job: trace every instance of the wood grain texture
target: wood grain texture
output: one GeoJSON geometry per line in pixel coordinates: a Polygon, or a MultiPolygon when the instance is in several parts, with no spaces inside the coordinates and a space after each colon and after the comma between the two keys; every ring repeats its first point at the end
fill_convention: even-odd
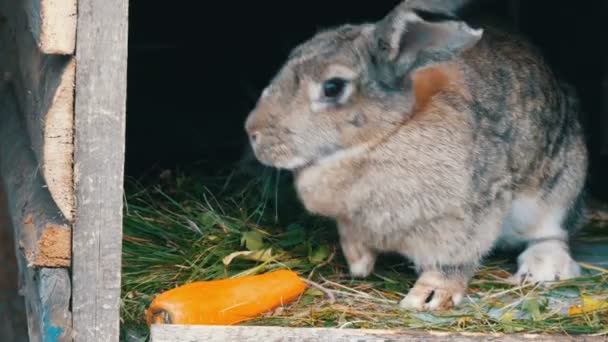
{"type": "Polygon", "coordinates": [[[194,326],[172,325],[152,325],[150,342],[168,342],[237,341],[241,342],[250,341],[258,341],[271,342],[278,341],[319,342],[376,341],[431,342],[437,341],[470,342],[486,341],[507,342],[525,341],[532,342],[598,341],[606,341],[606,337],[584,337],[519,335],[495,335],[431,333],[398,331],[341,329],[321,328],[294,328],[272,327],[242,326],[194,326]]]}
{"type": "Polygon", "coordinates": [[[38,47],[41,52],[47,54],[71,54],[74,52],[76,39],[77,7],[77,0],[24,0],[23,4],[27,19],[28,29],[30,33],[35,40],[38,47]]]}
{"type": "Polygon", "coordinates": [[[71,286],[68,270],[62,266],[69,266],[70,244],[70,235],[69,226],[52,199],[40,174],[36,159],[31,151],[27,134],[19,113],[14,94],[6,83],[1,83],[0,88],[0,175],[5,185],[7,204],[15,234],[19,272],[20,293],[25,297],[30,341],[47,341],[68,340],[71,335],[71,314],[69,309],[71,286]],[[40,259],[38,248],[40,240],[50,228],[61,231],[59,239],[65,250],[60,253],[62,257],[55,259],[52,254],[40,259]],[[67,254],[68,260],[63,259],[67,254]]]}
{"type": "Polygon", "coordinates": [[[1,96],[3,102],[1,108],[4,112],[0,118],[0,136],[2,140],[0,147],[0,174],[5,182],[9,207],[15,220],[14,227],[19,244],[28,262],[28,266],[39,267],[66,267],[70,266],[71,248],[71,227],[53,200],[45,184],[36,161],[30,149],[29,141],[16,106],[14,102],[14,94],[7,85],[3,83],[1,96]]]}
{"type": "Polygon", "coordinates": [[[0,1],[0,12],[11,14],[6,16],[4,40],[13,53],[8,56],[13,59],[4,64],[11,65],[10,72],[16,85],[16,94],[30,137],[32,147],[51,195],[66,218],[72,221],[74,204],[73,183],[73,135],[75,60],[72,56],[48,55],[41,52],[28,29],[28,20],[22,7],[27,2],[0,1]]]}
{"type": "Polygon", "coordinates": [[[119,341],[119,316],[121,273],[122,226],[126,90],[128,15],[128,0],[80,0],[78,6],[77,57],[75,112],[75,139],[74,170],[76,210],[73,232],[73,323],[76,341],[119,341]]]}

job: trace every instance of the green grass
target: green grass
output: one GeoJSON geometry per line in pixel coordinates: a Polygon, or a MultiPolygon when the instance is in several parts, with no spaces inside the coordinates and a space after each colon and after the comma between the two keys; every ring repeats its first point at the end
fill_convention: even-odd
{"type": "Polygon", "coordinates": [[[277,175],[274,171],[266,170],[259,176],[229,171],[203,177],[191,172],[173,174],[167,173],[161,178],[144,184],[129,179],[126,186],[123,252],[122,304],[121,311],[123,340],[145,340],[148,335],[143,313],[154,296],[163,291],[194,281],[215,279],[266,272],[274,269],[289,268],[315,283],[296,302],[244,324],[249,325],[275,325],[291,327],[325,327],[419,329],[426,330],[494,333],[546,333],[595,334],[608,333],[608,309],[568,316],[569,307],[580,304],[582,297],[608,300],[608,274],[602,268],[589,267],[586,275],[578,279],[559,282],[545,288],[531,286],[515,287],[504,280],[513,269],[512,259],[501,255],[490,259],[471,282],[468,295],[464,303],[453,310],[440,314],[404,312],[396,305],[413,283],[415,276],[406,260],[395,256],[380,257],[375,273],[367,279],[355,280],[348,276],[346,265],[338,246],[334,222],[308,215],[298,202],[288,175],[277,175]],[[266,251],[263,259],[251,260],[240,255],[226,264],[223,260],[234,252],[266,251]]]}

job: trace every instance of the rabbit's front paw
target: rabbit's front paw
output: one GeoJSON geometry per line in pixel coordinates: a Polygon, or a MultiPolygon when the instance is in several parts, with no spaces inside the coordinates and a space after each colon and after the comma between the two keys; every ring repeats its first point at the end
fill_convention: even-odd
{"type": "Polygon", "coordinates": [[[572,258],[564,242],[558,241],[546,241],[528,247],[518,258],[519,267],[517,273],[510,278],[511,282],[516,284],[527,283],[541,283],[541,284],[578,277],[581,273],[580,267],[572,258]]]}
{"type": "Polygon", "coordinates": [[[354,277],[365,278],[373,271],[376,259],[376,253],[360,242],[348,239],[342,239],[341,243],[343,252],[348,264],[350,273],[354,277]]]}
{"type": "Polygon", "coordinates": [[[423,273],[403,300],[399,304],[400,307],[408,310],[425,311],[432,311],[445,310],[459,304],[462,300],[466,290],[466,282],[463,277],[447,277],[439,272],[429,271],[423,273]]]}

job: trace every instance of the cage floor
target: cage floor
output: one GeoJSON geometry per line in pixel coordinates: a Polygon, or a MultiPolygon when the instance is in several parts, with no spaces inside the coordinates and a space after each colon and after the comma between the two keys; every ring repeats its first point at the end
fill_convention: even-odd
{"type": "Polygon", "coordinates": [[[297,301],[242,324],[296,327],[321,327],[422,330],[494,333],[513,333],[608,334],[608,212],[607,207],[594,204],[590,223],[572,243],[573,254],[585,271],[580,278],[556,282],[544,287],[531,285],[517,286],[506,281],[515,269],[515,255],[495,255],[487,260],[471,282],[464,303],[443,313],[409,312],[399,309],[397,304],[414,282],[415,276],[406,260],[390,255],[380,257],[374,274],[365,279],[353,279],[348,275],[346,265],[338,247],[335,230],[331,222],[307,215],[296,200],[289,179],[271,174],[252,180],[251,176],[228,173],[214,177],[203,177],[165,172],[160,179],[145,186],[133,181],[127,187],[124,233],[122,310],[123,341],[145,340],[148,335],[143,312],[157,293],[193,281],[214,279],[266,272],[278,268],[290,268],[314,284],[297,301]]]}

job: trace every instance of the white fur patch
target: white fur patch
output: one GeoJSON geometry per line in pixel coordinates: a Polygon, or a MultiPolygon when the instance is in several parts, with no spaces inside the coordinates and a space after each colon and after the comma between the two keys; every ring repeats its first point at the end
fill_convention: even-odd
{"type": "Polygon", "coordinates": [[[276,163],[276,167],[285,169],[290,170],[300,167],[306,164],[307,162],[304,158],[298,157],[296,157],[286,162],[278,163],[276,163]]]}
{"type": "Polygon", "coordinates": [[[562,239],[566,238],[567,233],[562,225],[565,213],[564,209],[556,208],[547,208],[537,199],[533,197],[519,197],[513,201],[510,209],[505,218],[503,223],[501,240],[506,244],[513,245],[531,240],[551,238],[562,239]]]}
{"type": "Polygon", "coordinates": [[[480,28],[481,29],[474,29],[468,26],[465,26],[464,29],[465,31],[473,36],[477,37],[481,37],[483,34],[484,30],[480,28]]]}
{"type": "Polygon", "coordinates": [[[368,37],[372,36],[371,35],[375,30],[376,26],[372,24],[371,24],[363,26],[361,31],[361,35],[368,37]]]}
{"type": "Polygon", "coordinates": [[[572,258],[564,242],[556,241],[546,241],[531,246],[522,253],[518,258],[519,269],[511,280],[516,283],[523,282],[542,283],[568,279],[578,277],[581,273],[580,267],[572,258]]]}
{"type": "Polygon", "coordinates": [[[360,259],[356,261],[349,264],[349,269],[352,276],[359,277],[364,277],[368,276],[371,272],[375,261],[373,257],[368,254],[364,254],[360,259]]]}
{"type": "Polygon", "coordinates": [[[527,281],[532,282],[547,282],[572,278],[580,275],[580,268],[570,255],[567,244],[567,233],[563,226],[565,210],[560,208],[551,208],[535,197],[529,196],[515,199],[505,219],[501,238],[505,243],[514,245],[520,243],[531,242],[529,246],[518,258],[519,269],[512,279],[513,282],[527,281]]]}
{"type": "Polygon", "coordinates": [[[310,108],[313,113],[316,113],[327,108],[327,104],[320,101],[322,89],[321,85],[315,82],[309,82],[308,86],[308,90],[309,98],[311,102],[311,106],[310,108]]]}
{"type": "Polygon", "coordinates": [[[263,97],[261,98],[265,98],[269,96],[270,92],[270,87],[266,87],[263,91],[261,96],[263,97]]]}
{"type": "Polygon", "coordinates": [[[505,225],[506,233],[511,236],[518,239],[525,239],[525,232],[529,230],[533,225],[537,224],[541,216],[541,209],[537,200],[532,197],[521,197],[514,200],[505,220],[505,225]]]}
{"type": "Polygon", "coordinates": [[[357,73],[353,70],[345,66],[337,64],[331,64],[327,69],[325,73],[325,79],[328,79],[337,77],[342,78],[348,80],[353,80],[357,75],[357,73]]]}
{"type": "Polygon", "coordinates": [[[541,239],[546,238],[567,239],[567,233],[563,226],[563,222],[566,212],[562,209],[554,209],[545,213],[544,217],[541,220],[534,228],[527,232],[527,237],[530,239],[541,239]]]}
{"type": "Polygon", "coordinates": [[[354,88],[352,84],[350,83],[348,83],[345,88],[343,93],[339,100],[339,103],[342,104],[346,103],[352,95],[354,92],[354,88]]]}

